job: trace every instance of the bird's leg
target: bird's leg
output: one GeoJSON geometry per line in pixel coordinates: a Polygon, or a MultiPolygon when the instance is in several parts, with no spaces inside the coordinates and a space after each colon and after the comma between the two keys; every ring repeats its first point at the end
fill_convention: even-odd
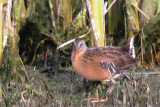
{"type": "Polygon", "coordinates": [[[114,81],[116,80],[111,80],[110,83],[111,81],[111,86],[110,86],[105,95],[103,100],[106,101],[107,101],[110,95],[115,87],[116,82],[114,81]]]}
{"type": "Polygon", "coordinates": [[[110,95],[115,87],[116,82],[117,81],[113,80],[119,77],[120,77],[121,74],[116,74],[112,76],[110,80],[111,85],[107,91],[104,97],[104,99],[101,99],[100,102],[104,102],[108,101],[108,99],[110,95]]]}
{"type": "Polygon", "coordinates": [[[113,80],[109,81],[111,82],[111,85],[107,91],[104,97],[104,99],[99,99],[101,100],[96,99],[91,102],[91,103],[104,102],[108,101],[108,96],[109,98],[110,94],[113,90],[115,86],[115,83],[117,83],[113,80]]]}
{"type": "Polygon", "coordinates": [[[110,79],[111,86],[109,88],[106,93],[104,97],[104,99],[98,100],[94,100],[90,103],[104,102],[108,101],[108,98],[112,92],[115,87],[116,82],[117,81],[113,80],[119,77],[120,77],[121,74],[117,74],[113,75],[110,79]]]}

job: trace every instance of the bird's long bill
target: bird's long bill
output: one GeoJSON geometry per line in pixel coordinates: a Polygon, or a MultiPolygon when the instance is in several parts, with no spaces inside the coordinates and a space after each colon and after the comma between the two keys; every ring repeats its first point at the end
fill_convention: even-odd
{"type": "Polygon", "coordinates": [[[79,47],[76,51],[75,58],[76,56],[79,52],[79,47]]]}
{"type": "MultiPolygon", "coordinates": [[[[79,52],[79,47],[74,54],[73,59],[74,61],[76,56],[79,52]]],[[[75,48],[74,47],[74,49],[75,49],[75,48]]]]}

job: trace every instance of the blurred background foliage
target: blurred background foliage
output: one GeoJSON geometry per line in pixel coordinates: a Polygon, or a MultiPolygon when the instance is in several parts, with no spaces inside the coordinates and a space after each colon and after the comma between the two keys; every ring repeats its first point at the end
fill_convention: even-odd
{"type": "MultiPolygon", "coordinates": [[[[16,27],[19,26],[16,32],[18,33],[17,38],[19,38],[18,45],[19,49],[19,53],[22,58],[23,62],[28,64],[33,65],[36,58],[38,54],[44,53],[48,50],[56,52],[56,47],[65,42],[76,37],[85,33],[90,26],[90,22],[88,13],[85,1],[81,0],[47,0],[49,1],[41,0],[43,1],[37,0],[24,0],[16,2],[21,5],[16,4],[16,3],[12,5],[15,7],[15,11],[19,11],[15,14],[13,8],[11,14],[12,13],[11,20],[15,19],[13,17],[21,17],[16,20],[16,27]],[[14,6],[18,5],[18,7],[14,6]]],[[[98,13],[99,18],[95,19],[96,25],[98,30],[97,31],[99,35],[106,35],[102,38],[104,42],[105,40],[106,45],[112,46],[116,45],[117,46],[122,46],[126,40],[128,36],[135,36],[136,40],[135,39],[136,52],[139,66],[150,66],[159,65],[159,19],[159,0],[154,0],[154,3],[149,3],[152,1],[121,0],[116,2],[109,12],[106,15],[100,14],[102,10],[97,2],[92,0],[90,4],[94,6],[92,13],[95,18],[98,13]],[[101,23],[101,17],[105,17],[104,25],[97,25],[97,24],[101,23]],[[151,7],[147,5],[152,4],[151,7]],[[96,10],[96,6],[98,7],[96,10]]],[[[59,52],[63,54],[63,58],[67,59],[67,64],[71,60],[64,54],[70,54],[72,49],[70,45],[61,49],[59,52]]],[[[88,41],[88,45],[91,46],[91,43],[94,43],[94,39],[87,41],[94,36],[85,37],[86,42],[88,41]]],[[[2,2],[3,6],[3,13],[7,7],[7,2],[2,2]]],[[[107,0],[109,6],[112,2],[112,0],[107,0]]],[[[62,58],[62,55],[58,56],[62,58]]]]}
{"type": "MultiPolygon", "coordinates": [[[[12,86],[9,81],[13,79],[16,85],[19,81],[24,81],[21,76],[21,74],[25,74],[25,81],[28,81],[28,75],[23,64],[35,66],[39,68],[43,66],[48,67],[52,67],[52,71],[53,70],[57,71],[63,68],[64,69],[72,67],[70,59],[72,48],[72,44],[57,50],[57,47],[63,43],[79,36],[86,33],[91,27],[91,23],[89,13],[86,4],[85,0],[0,0],[0,59],[1,57],[0,66],[0,71],[1,79],[0,84],[5,83],[6,87],[12,86]]],[[[150,67],[148,68],[155,69],[160,66],[160,0],[117,0],[113,6],[110,10],[106,15],[102,14],[104,2],[108,2],[108,7],[112,2],[112,0],[102,0],[100,4],[98,0],[91,0],[91,5],[93,14],[97,14],[98,12],[101,17],[95,18],[95,23],[100,22],[94,25],[101,32],[97,34],[103,35],[102,42],[103,45],[114,46],[123,46],[125,42],[129,36],[134,36],[135,40],[134,44],[135,44],[137,60],[137,64],[139,68],[150,67]],[[102,18],[106,20],[102,23],[101,22],[102,18]]],[[[87,43],[88,47],[94,47],[93,31],[89,35],[84,38],[87,43]]],[[[4,93],[3,97],[7,99],[4,93]]],[[[9,104],[6,99],[6,105],[9,104]]],[[[6,88],[8,92],[9,88],[6,88]]],[[[25,89],[29,90],[28,87],[25,89]]],[[[1,101],[1,95],[0,98],[1,101]]]]}
{"type": "MultiPolygon", "coordinates": [[[[53,41],[53,43],[47,45],[47,46],[51,45],[51,47],[46,49],[52,50],[51,48],[55,47],[53,50],[55,50],[57,46],[86,32],[88,27],[90,27],[89,23],[90,21],[87,12],[87,8],[84,1],[80,0],[77,1],[73,0],[53,0],[45,1],[33,0],[25,1],[25,6],[26,10],[25,17],[20,19],[20,28],[19,32],[20,38],[19,44],[20,50],[20,55],[24,54],[28,57],[25,61],[33,65],[37,53],[46,51],[42,48],[45,48],[47,41],[53,41]],[[37,46],[42,40],[48,38],[48,39],[44,41],[44,44],[40,44],[43,46],[37,46]],[[50,35],[52,37],[48,37],[44,34],[50,35]]],[[[121,0],[116,2],[109,12],[105,17],[106,22],[105,27],[106,31],[105,36],[107,45],[113,45],[122,46],[128,35],[129,36],[135,36],[136,40],[135,44],[136,48],[138,63],[139,66],[153,66],[159,64],[159,22],[159,0],[154,0],[154,3],[149,3],[152,1],[121,0]],[[147,5],[152,4],[151,7],[147,5]]],[[[71,47],[70,46],[64,47],[61,51],[65,54],[70,54],[71,47]]],[[[108,5],[111,4],[112,0],[108,0],[108,5]]],[[[95,22],[100,22],[98,21],[103,19],[95,19],[95,22]]],[[[86,38],[87,42],[91,36],[87,36],[86,38]]],[[[93,41],[89,41],[89,45],[94,41],[94,39],[91,40],[93,41]]],[[[69,58],[64,55],[63,58],[69,58]]],[[[95,6],[96,14],[98,13],[95,6]]],[[[105,28],[100,28],[101,30],[105,28]]],[[[69,62],[70,59],[66,61],[69,62]]],[[[94,15],[94,9],[93,12],[94,15]]],[[[97,1],[92,1],[95,2],[97,1]]]]}

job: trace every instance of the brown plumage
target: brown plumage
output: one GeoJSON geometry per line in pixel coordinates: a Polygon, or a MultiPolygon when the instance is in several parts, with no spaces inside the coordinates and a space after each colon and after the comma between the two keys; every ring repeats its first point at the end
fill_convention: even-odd
{"type": "Polygon", "coordinates": [[[78,74],[79,74],[83,77],[89,80],[96,81],[114,81],[114,78],[118,78],[123,71],[127,68],[135,64],[136,62],[134,49],[133,42],[133,37],[130,37],[127,42],[125,46],[121,47],[117,47],[109,46],[93,48],[88,48],[85,43],[82,39],[78,38],[75,39],[73,49],[71,58],[72,64],[78,74]]]}

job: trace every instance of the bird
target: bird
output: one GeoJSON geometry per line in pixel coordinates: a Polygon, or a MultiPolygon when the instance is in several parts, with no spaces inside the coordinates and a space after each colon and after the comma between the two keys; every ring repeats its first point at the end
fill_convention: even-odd
{"type": "Polygon", "coordinates": [[[132,36],[130,36],[127,41],[125,45],[121,47],[111,46],[107,46],[90,48],[87,46],[84,40],[80,38],[76,38],[74,41],[73,50],[71,55],[71,59],[72,65],[76,72],[84,78],[91,81],[108,81],[112,84],[108,89],[103,99],[99,100],[93,100],[92,103],[99,102],[104,102],[108,101],[108,98],[115,86],[114,84],[116,83],[115,79],[121,76],[126,69],[136,64],[135,52],[134,47],[134,37],[132,36]]]}

